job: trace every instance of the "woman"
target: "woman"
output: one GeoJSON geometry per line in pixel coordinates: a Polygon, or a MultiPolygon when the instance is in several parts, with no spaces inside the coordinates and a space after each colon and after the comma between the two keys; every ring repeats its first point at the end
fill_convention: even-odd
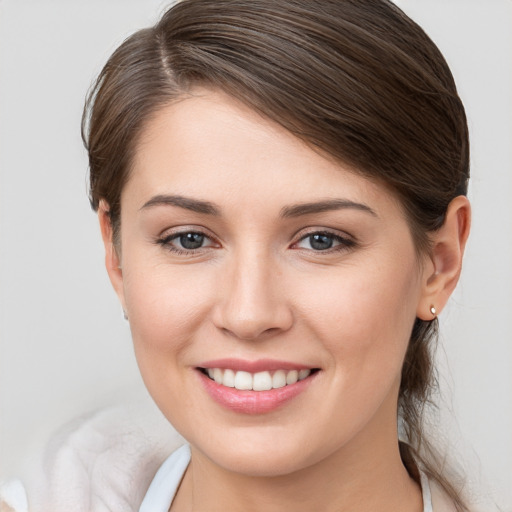
{"type": "Polygon", "coordinates": [[[440,314],[457,282],[470,222],[467,191],[469,153],[464,110],[444,58],[422,30],[390,3],[370,1],[189,1],[172,7],[155,27],[136,33],[115,52],[101,74],[87,105],[84,136],[90,159],[92,206],[99,211],[108,273],[130,323],[137,359],[146,387],[163,413],[189,443],[162,466],[145,498],[141,510],[374,510],[430,511],[430,491],[434,492],[434,510],[464,510],[463,498],[427,458],[421,430],[421,410],[428,395],[431,373],[429,346],[440,314]],[[398,444],[397,413],[402,421],[405,443],[398,444]]]}
{"type": "Polygon", "coordinates": [[[147,388],[166,417],[191,444],[162,466],[140,510],[286,510],[429,510],[429,479],[444,488],[435,509],[464,508],[463,499],[427,460],[422,460],[421,410],[428,393],[431,370],[429,342],[435,332],[436,319],[457,283],[469,228],[467,127],[463,108],[444,59],[422,30],[388,2],[232,2],[184,1],[168,11],[155,27],[136,33],[117,50],[106,65],[89,100],[85,139],[90,158],[92,206],[99,211],[109,275],[130,323],[138,363],[147,388]],[[402,419],[407,444],[398,444],[397,412],[402,419]]]}
{"type": "Polygon", "coordinates": [[[138,363],[147,387],[159,408],[190,444],[172,455],[157,473],[140,510],[418,510],[465,510],[463,498],[438,470],[422,434],[421,411],[429,394],[431,373],[430,346],[440,314],[457,282],[469,227],[467,130],[463,108],[445,61],[424,32],[387,1],[260,1],[185,1],[168,11],[155,27],[136,33],[114,53],[102,73],[87,105],[85,135],[91,166],[91,203],[98,211],[106,252],[107,270],[131,326],[138,363]],[[404,442],[399,444],[398,416],[404,442]]]}

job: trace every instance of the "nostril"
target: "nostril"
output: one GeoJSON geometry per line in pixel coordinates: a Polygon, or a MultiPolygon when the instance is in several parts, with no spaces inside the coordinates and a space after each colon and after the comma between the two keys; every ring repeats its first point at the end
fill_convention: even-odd
{"type": "Polygon", "coordinates": [[[262,339],[266,339],[283,331],[282,329],[275,327],[268,328],[263,330],[253,329],[238,329],[235,331],[225,327],[222,327],[221,330],[227,335],[231,337],[236,338],[243,341],[252,341],[262,339]]]}

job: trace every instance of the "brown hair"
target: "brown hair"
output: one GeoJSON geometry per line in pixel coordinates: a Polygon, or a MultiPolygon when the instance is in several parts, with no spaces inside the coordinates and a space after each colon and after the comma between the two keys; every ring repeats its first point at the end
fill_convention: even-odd
{"type": "MultiPolygon", "coordinates": [[[[101,198],[107,201],[116,242],[119,236],[121,191],[129,176],[138,137],[151,116],[163,106],[184,95],[197,85],[220,89],[275,122],[320,151],[352,166],[357,172],[387,185],[396,193],[406,213],[418,252],[429,251],[429,233],[442,226],[449,202],[458,195],[466,194],[469,175],[469,144],[465,113],[450,71],[440,51],[419,26],[389,0],[183,0],[167,11],[155,26],[135,33],[112,54],[87,98],[82,129],[90,165],[90,202],[96,210],[101,198]]],[[[401,444],[402,458],[414,477],[414,460],[420,460],[425,472],[439,481],[453,498],[459,510],[464,510],[463,499],[444,475],[422,430],[423,410],[433,388],[432,343],[437,330],[437,320],[429,322],[416,319],[402,370],[399,407],[408,445],[401,444]]]]}

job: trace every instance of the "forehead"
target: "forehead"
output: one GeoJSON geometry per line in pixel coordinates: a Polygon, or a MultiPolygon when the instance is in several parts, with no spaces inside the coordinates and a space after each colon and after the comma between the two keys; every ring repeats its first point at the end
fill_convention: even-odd
{"type": "Polygon", "coordinates": [[[334,198],[357,199],[371,202],[377,207],[400,208],[395,196],[386,186],[362,176],[347,165],[321,154],[277,124],[261,116],[234,99],[220,92],[198,89],[191,94],[159,110],[146,125],[142,133],[136,150],[130,179],[122,195],[136,195],[141,203],[149,197],[166,193],[201,196],[205,199],[223,202],[236,199],[246,201],[246,205],[267,206],[273,203],[285,203],[334,198]]]}

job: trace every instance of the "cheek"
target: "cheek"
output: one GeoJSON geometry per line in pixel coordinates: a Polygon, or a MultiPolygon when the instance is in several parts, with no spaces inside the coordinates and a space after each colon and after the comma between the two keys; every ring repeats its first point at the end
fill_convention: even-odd
{"type": "MultiPolygon", "coordinates": [[[[162,367],[169,368],[169,360],[179,360],[186,355],[193,333],[199,329],[212,302],[213,289],[213,278],[211,271],[187,265],[181,267],[164,265],[146,266],[142,264],[126,265],[127,269],[124,279],[125,300],[129,314],[130,322],[136,355],[142,370],[145,363],[158,366],[161,361],[162,367]],[[129,271],[130,268],[137,269],[133,273],[129,271]]],[[[152,372],[157,368],[151,368],[152,372]]]]}
{"type": "MultiPolygon", "coordinates": [[[[164,414],[175,427],[179,427],[183,418],[183,397],[189,396],[187,385],[189,356],[194,345],[193,341],[204,324],[204,319],[211,303],[212,279],[208,272],[202,272],[197,269],[192,270],[193,266],[171,267],[167,265],[153,266],[145,266],[141,263],[133,266],[126,265],[127,271],[124,277],[125,299],[129,316],[135,355],[141,376],[150,394],[164,414]],[[137,269],[132,274],[130,268],[137,269]]],[[[201,416],[201,411],[194,409],[194,405],[187,402],[188,411],[197,418],[201,416]]]]}
{"type": "Polygon", "coordinates": [[[312,280],[309,284],[307,294],[303,289],[302,316],[312,332],[316,334],[330,354],[332,366],[337,367],[339,378],[344,381],[344,385],[372,387],[376,385],[379,379],[395,380],[400,374],[403,361],[414,322],[419,289],[418,284],[418,270],[412,262],[407,265],[399,265],[391,263],[382,266],[369,264],[358,268],[353,267],[326,274],[325,278],[312,280]]]}

